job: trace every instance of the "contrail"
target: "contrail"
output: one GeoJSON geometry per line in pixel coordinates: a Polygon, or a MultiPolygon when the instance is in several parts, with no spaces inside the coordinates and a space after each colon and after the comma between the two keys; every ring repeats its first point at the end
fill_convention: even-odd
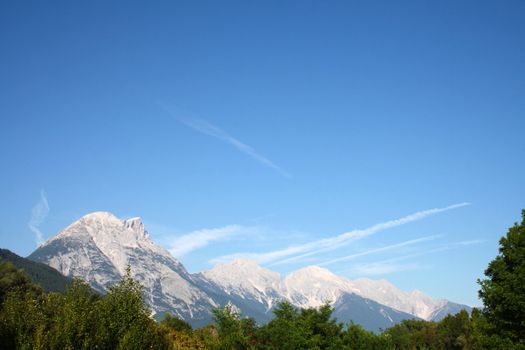
{"type": "Polygon", "coordinates": [[[179,121],[191,128],[206,135],[214,137],[233,146],[239,151],[251,157],[262,164],[277,171],[282,175],[288,178],[293,177],[289,173],[264,156],[259,153],[250,146],[240,141],[214,125],[202,119],[180,119],[179,121]]]}
{"type": "Polygon", "coordinates": [[[414,213],[401,218],[379,223],[364,229],[353,230],[339,235],[323,239],[312,241],[301,245],[291,246],[286,248],[265,253],[239,253],[227,255],[215,258],[210,262],[222,262],[241,257],[255,260],[262,264],[266,264],[271,263],[268,266],[293,262],[302,258],[328,251],[334,250],[356,240],[375,234],[382,231],[403,225],[426,218],[433,215],[458,208],[470,205],[470,203],[465,202],[454,204],[446,207],[430,209],[414,213]]]}
{"type": "Polygon", "coordinates": [[[376,224],[368,228],[361,230],[355,230],[344,233],[338,236],[309,243],[307,244],[308,248],[305,253],[292,257],[278,261],[270,265],[274,265],[292,262],[308,256],[336,249],[351,242],[374,234],[382,231],[417,221],[436,214],[469,205],[471,203],[464,202],[462,203],[455,204],[442,208],[435,208],[414,213],[398,219],[376,224]]]}
{"type": "Polygon", "coordinates": [[[203,119],[191,118],[182,118],[175,116],[167,106],[158,101],[158,105],[178,121],[183,124],[201,133],[218,139],[232,146],[239,151],[247,155],[262,164],[274,170],[286,178],[292,178],[292,175],[284,169],[269,159],[258,152],[252,147],[225,132],[225,131],[203,119]]]}
{"type": "Polygon", "coordinates": [[[433,240],[441,236],[439,235],[431,235],[433,236],[428,236],[399,243],[379,248],[373,249],[358,253],[334,259],[329,260],[316,265],[320,266],[324,266],[339,262],[344,261],[350,260],[355,258],[386,251],[415,244],[426,241],[433,240]]]}

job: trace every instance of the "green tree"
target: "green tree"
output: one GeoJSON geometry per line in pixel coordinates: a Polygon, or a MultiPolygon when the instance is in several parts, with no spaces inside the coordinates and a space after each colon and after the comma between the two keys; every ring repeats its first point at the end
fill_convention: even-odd
{"type": "Polygon", "coordinates": [[[41,335],[45,334],[45,330],[47,321],[45,315],[42,311],[41,305],[45,296],[35,296],[31,291],[19,289],[16,289],[9,292],[6,296],[2,306],[2,310],[0,318],[0,322],[2,337],[2,348],[9,349],[36,349],[41,347],[34,345],[35,336],[39,334],[40,343],[43,343],[41,335]]]}
{"type": "Polygon", "coordinates": [[[489,325],[486,317],[484,317],[481,311],[474,308],[471,314],[472,336],[472,349],[479,350],[483,349],[490,350],[504,350],[517,349],[510,339],[501,337],[493,332],[493,329],[489,325]]]}
{"type": "Polygon", "coordinates": [[[396,349],[406,350],[419,349],[440,349],[444,348],[439,345],[437,334],[437,324],[434,322],[430,322],[422,320],[417,320],[409,319],[401,322],[388,329],[384,333],[385,336],[394,347],[396,349]]]}
{"type": "Polygon", "coordinates": [[[362,326],[351,322],[348,326],[343,333],[343,345],[345,350],[359,350],[363,349],[372,350],[376,350],[391,349],[392,347],[389,342],[388,337],[384,335],[377,335],[370,331],[365,330],[362,326]]]}
{"type": "Polygon", "coordinates": [[[274,311],[275,317],[260,330],[259,342],[264,345],[260,348],[276,350],[309,349],[327,350],[330,349],[343,349],[342,325],[332,318],[333,308],[327,303],[318,309],[314,308],[310,308],[298,310],[288,302],[281,302],[274,311]]]}
{"type": "Polygon", "coordinates": [[[139,283],[131,278],[131,273],[129,268],[119,284],[110,287],[108,293],[102,297],[97,294],[84,282],[75,279],[65,294],[53,293],[43,293],[41,289],[32,284],[24,273],[8,264],[0,264],[0,348],[6,349],[169,349],[170,339],[164,331],[150,316],[150,312],[142,298],[142,288],[139,283]]]}
{"type": "Polygon", "coordinates": [[[437,327],[440,342],[445,349],[455,350],[470,349],[472,342],[472,324],[469,315],[466,310],[462,310],[455,315],[447,315],[444,319],[440,321],[437,327]]]}
{"type": "Polygon", "coordinates": [[[42,329],[45,322],[45,316],[41,311],[40,305],[43,297],[43,292],[41,288],[32,283],[28,276],[9,262],[0,262],[0,343],[3,349],[30,349],[34,348],[33,343],[35,333],[39,330],[42,334],[42,329]]]}
{"type": "Polygon", "coordinates": [[[51,348],[62,349],[89,349],[95,346],[94,342],[97,330],[98,315],[96,307],[100,297],[83,281],[79,279],[75,279],[67,289],[65,295],[61,296],[62,302],[62,308],[55,316],[53,322],[53,328],[51,332],[49,341],[51,348]]]}
{"type": "Polygon", "coordinates": [[[516,223],[508,231],[506,235],[500,239],[499,255],[490,263],[485,271],[487,278],[478,282],[481,287],[479,295],[484,304],[483,314],[487,319],[489,332],[512,341],[516,345],[525,347],[525,210],[523,210],[521,224],[516,223]]]}
{"type": "Polygon", "coordinates": [[[278,305],[274,311],[275,317],[262,328],[262,339],[265,349],[276,350],[282,350],[307,349],[307,340],[310,335],[307,330],[301,328],[298,322],[299,313],[298,313],[297,309],[288,302],[283,302],[278,305]]]}
{"type": "Polygon", "coordinates": [[[98,326],[95,338],[95,342],[98,348],[111,349],[159,349],[168,348],[168,343],[166,337],[162,335],[155,322],[150,317],[151,312],[143,301],[142,294],[142,287],[139,282],[132,278],[130,267],[128,266],[126,273],[118,284],[110,287],[108,292],[97,304],[96,311],[98,315],[98,326]]]}
{"type": "Polygon", "coordinates": [[[244,332],[243,325],[239,313],[235,312],[233,308],[229,303],[223,307],[213,309],[213,314],[220,342],[219,349],[230,350],[250,349],[250,345],[248,337],[244,332]]]}
{"type": "Polygon", "coordinates": [[[171,344],[169,349],[178,350],[187,350],[204,349],[204,343],[196,333],[195,335],[192,327],[189,323],[177,317],[175,317],[168,313],[166,313],[158,326],[160,330],[169,340],[171,344]]]}
{"type": "Polygon", "coordinates": [[[160,325],[171,330],[179,332],[190,333],[192,332],[192,326],[187,322],[177,317],[175,317],[168,313],[166,313],[160,323],[160,325]]]}
{"type": "Polygon", "coordinates": [[[310,335],[308,341],[308,345],[310,348],[327,349],[341,349],[342,345],[342,332],[343,324],[338,323],[336,319],[330,319],[334,309],[328,302],[318,309],[312,308],[302,309],[298,318],[299,328],[305,333],[310,335]]]}
{"type": "Polygon", "coordinates": [[[220,348],[220,342],[218,336],[217,328],[213,323],[204,327],[196,329],[193,332],[194,337],[198,340],[200,345],[205,349],[216,349],[220,348]]]}
{"type": "Polygon", "coordinates": [[[18,269],[10,262],[4,261],[0,261],[0,306],[5,298],[7,294],[11,291],[16,289],[23,290],[30,292],[34,295],[38,295],[42,294],[42,289],[33,283],[24,271],[18,269]]]}

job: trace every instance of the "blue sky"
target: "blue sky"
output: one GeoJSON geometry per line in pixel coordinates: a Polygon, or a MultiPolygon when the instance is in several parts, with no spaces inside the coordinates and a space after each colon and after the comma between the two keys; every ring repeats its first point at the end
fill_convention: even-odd
{"type": "Polygon", "coordinates": [[[37,240],[48,238],[88,212],[107,210],[122,218],[141,216],[155,241],[169,249],[193,272],[235,256],[250,257],[283,274],[306,265],[321,265],[346,277],[385,278],[405,290],[419,289],[431,295],[478,306],[476,280],[497,253],[499,239],[525,208],[524,156],[525,102],[525,3],[521,1],[376,1],[154,2],[55,2],[5,1],[0,4],[0,221],[0,245],[25,256],[35,249],[37,240]]]}

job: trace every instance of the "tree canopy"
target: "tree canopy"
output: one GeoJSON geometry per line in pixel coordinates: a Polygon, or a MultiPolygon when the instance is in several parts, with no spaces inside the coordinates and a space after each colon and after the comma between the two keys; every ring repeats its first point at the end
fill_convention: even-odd
{"type": "Polygon", "coordinates": [[[525,346],[525,210],[522,210],[522,223],[515,223],[500,240],[499,253],[493,261],[489,263],[488,268],[484,271],[487,278],[479,282],[481,287],[479,294],[484,304],[483,314],[486,318],[488,327],[487,332],[510,340],[515,344],[525,346]]]}

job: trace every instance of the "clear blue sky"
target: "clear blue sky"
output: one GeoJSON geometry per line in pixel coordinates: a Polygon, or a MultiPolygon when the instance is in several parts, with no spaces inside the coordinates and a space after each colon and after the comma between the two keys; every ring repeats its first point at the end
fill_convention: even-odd
{"type": "Polygon", "coordinates": [[[124,218],[141,215],[154,240],[174,252],[190,271],[200,271],[229,255],[251,256],[283,274],[306,265],[320,264],[346,277],[385,278],[405,290],[420,289],[429,294],[477,306],[477,279],[497,252],[499,238],[516,221],[525,205],[525,1],[238,1],[133,2],[83,1],[2,1],[0,7],[0,245],[25,256],[35,249],[37,234],[46,239],[86,213],[103,210],[124,218]],[[352,239],[334,236],[434,208],[443,208],[466,201],[471,204],[452,209],[352,239]],[[325,250],[318,251],[320,239],[329,239],[325,250]],[[329,262],[352,254],[349,259],[329,262]]]}

